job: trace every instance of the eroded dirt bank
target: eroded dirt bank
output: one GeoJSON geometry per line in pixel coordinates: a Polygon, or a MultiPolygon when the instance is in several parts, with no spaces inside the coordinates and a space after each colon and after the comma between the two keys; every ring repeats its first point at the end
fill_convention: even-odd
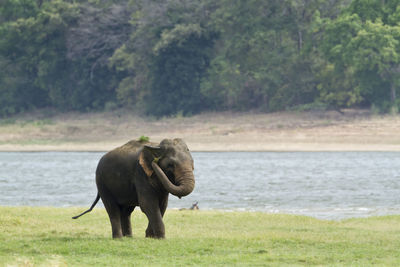
{"type": "Polygon", "coordinates": [[[343,114],[335,111],[321,112],[284,112],[268,114],[252,113],[206,113],[190,117],[175,117],[159,119],[142,117],[123,110],[113,112],[84,114],[74,113],[59,114],[50,116],[45,112],[41,112],[0,120],[0,151],[107,151],[132,139],[136,139],[142,135],[149,136],[152,141],[159,141],[164,138],[183,138],[188,144],[190,149],[194,151],[400,151],[400,115],[394,115],[378,116],[362,110],[345,110],[343,114]]]}

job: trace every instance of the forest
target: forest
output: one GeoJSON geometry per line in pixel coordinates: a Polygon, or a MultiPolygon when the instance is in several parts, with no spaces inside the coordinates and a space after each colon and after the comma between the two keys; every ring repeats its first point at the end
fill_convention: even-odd
{"type": "Polygon", "coordinates": [[[399,95],[400,79],[400,4],[397,0],[161,0],[0,0],[0,117],[37,109],[50,108],[62,112],[71,110],[85,112],[125,108],[156,117],[181,114],[187,116],[205,111],[248,111],[271,112],[285,110],[368,108],[380,113],[398,112],[400,105],[399,95]]]}

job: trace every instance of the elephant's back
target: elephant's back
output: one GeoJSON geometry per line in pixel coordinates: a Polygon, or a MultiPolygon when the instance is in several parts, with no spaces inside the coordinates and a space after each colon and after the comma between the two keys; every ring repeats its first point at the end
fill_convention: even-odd
{"type": "Polygon", "coordinates": [[[147,141],[143,141],[131,140],[125,144],[110,151],[104,155],[101,159],[99,163],[99,165],[103,165],[112,162],[118,163],[122,163],[126,161],[132,161],[136,156],[137,158],[139,154],[142,150],[144,146],[145,145],[149,145],[153,144],[147,141]]]}
{"type": "Polygon", "coordinates": [[[98,164],[96,172],[96,176],[101,176],[105,174],[109,174],[118,172],[119,173],[128,171],[133,165],[138,158],[138,156],[142,149],[144,145],[137,141],[131,141],[127,143],[110,151],[103,156],[100,160],[98,164]]]}
{"type": "Polygon", "coordinates": [[[114,187],[116,184],[121,185],[128,186],[133,175],[134,169],[138,160],[140,152],[142,151],[144,145],[152,144],[149,142],[143,142],[132,140],[125,144],[112,150],[104,155],[100,160],[97,167],[96,172],[96,181],[97,185],[102,184],[108,187],[114,187]]]}
{"type": "Polygon", "coordinates": [[[150,145],[151,143],[147,141],[143,141],[131,140],[125,144],[119,147],[118,147],[111,151],[110,152],[121,154],[132,154],[137,153],[142,150],[143,146],[146,145],[150,145]]]}

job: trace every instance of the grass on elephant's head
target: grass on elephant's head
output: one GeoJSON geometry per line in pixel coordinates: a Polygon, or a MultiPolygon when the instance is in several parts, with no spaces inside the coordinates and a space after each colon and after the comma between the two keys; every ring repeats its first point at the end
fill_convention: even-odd
{"type": "Polygon", "coordinates": [[[167,239],[163,240],[144,239],[144,232],[147,225],[147,217],[139,211],[135,211],[132,218],[134,237],[115,240],[111,239],[111,229],[106,212],[99,208],[77,220],[72,220],[71,217],[81,212],[83,208],[41,208],[19,207],[0,207],[0,263],[5,265],[82,266],[183,266],[246,265],[250,266],[271,265],[279,266],[286,265],[400,265],[400,255],[398,251],[400,244],[400,216],[394,216],[347,220],[342,222],[324,221],[302,216],[241,212],[197,211],[182,211],[168,210],[164,218],[167,239]]]}
{"type": "Polygon", "coordinates": [[[151,139],[147,136],[142,135],[142,137],[141,135],[138,139],[138,141],[142,143],[147,142],[151,141],[149,140],[151,139]]]}

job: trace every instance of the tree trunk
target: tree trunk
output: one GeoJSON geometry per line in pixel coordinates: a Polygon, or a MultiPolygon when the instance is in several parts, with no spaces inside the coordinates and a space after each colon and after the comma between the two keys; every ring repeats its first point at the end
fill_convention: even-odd
{"type": "Polygon", "coordinates": [[[298,52],[300,53],[302,49],[303,43],[303,39],[301,30],[298,30],[298,52]]]}
{"type": "Polygon", "coordinates": [[[396,103],[396,87],[394,83],[391,84],[391,88],[390,97],[392,106],[394,106],[396,103]]]}
{"type": "Polygon", "coordinates": [[[394,82],[393,84],[392,82],[390,91],[391,105],[391,113],[394,114],[398,114],[399,110],[398,109],[396,98],[396,87],[394,82]]]}

